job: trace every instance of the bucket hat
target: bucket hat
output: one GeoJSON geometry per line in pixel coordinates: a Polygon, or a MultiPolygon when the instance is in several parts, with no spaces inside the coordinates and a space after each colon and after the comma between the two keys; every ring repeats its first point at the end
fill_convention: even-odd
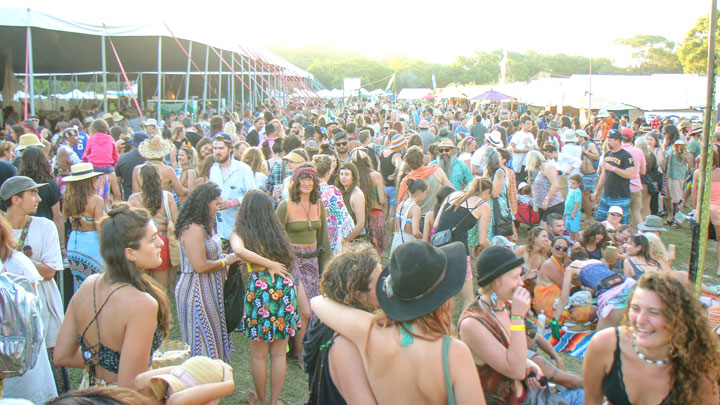
{"type": "Polygon", "coordinates": [[[453,242],[438,248],[421,239],[404,243],[396,248],[390,258],[390,262],[383,270],[378,280],[376,292],[380,306],[390,319],[400,322],[416,319],[431,313],[460,291],[464,283],[466,268],[466,251],[462,242],[453,242]]]}
{"type": "Polygon", "coordinates": [[[645,231],[658,231],[663,232],[667,230],[663,226],[662,218],[658,216],[654,215],[648,215],[643,223],[638,224],[638,229],[645,231]]]}
{"type": "Polygon", "coordinates": [[[516,268],[524,263],[524,259],[517,257],[513,251],[502,246],[490,246],[482,251],[476,262],[476,269],[478,276],[478,286],[483,287],[491,284],[493,280],[516,268]]]}

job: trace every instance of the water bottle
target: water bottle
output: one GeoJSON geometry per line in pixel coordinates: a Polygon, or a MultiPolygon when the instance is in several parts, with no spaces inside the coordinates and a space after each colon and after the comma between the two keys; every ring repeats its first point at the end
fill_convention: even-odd
{"type": "Polygon", "coordinates": [[[560,330],[558,321],[555,319],[554,318],[551,322],[551,333],[553,338],[558,339],[560,338],[560,330]]]}
{"type": "Polygon", "coordinates": [[[544,314],[544,310],[541,310],[541,313],[538,315],[537,320],[541,327],[545,330],[546,324],[546,315],[544,314]]]}

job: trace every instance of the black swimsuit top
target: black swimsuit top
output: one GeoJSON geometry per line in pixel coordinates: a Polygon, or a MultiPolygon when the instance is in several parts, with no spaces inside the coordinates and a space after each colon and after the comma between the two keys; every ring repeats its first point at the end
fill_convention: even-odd
{"type": "MultiPolygon", "coordinates": [[[[622,369],[622,365],[620,343],[619,328],[615,327],[617,342],[614,354],[613,364],[609,373],[603,378],[602,385],[603,393],[611,405],[632,405],[627,395],[622,369]]],[[[664,405],[668,403],[669,394],[661,403],[660,405],[664,405]]]]}
{"type": "MultiPolygon", "coordinates": [[[[111,373],[118,374],[121,352],[113,350],[102,344],[100,338],[100,330],[98,316],[112,295],[118,290],[129,285],[123,285],[118,287],[111,291],[111,292],[98,310],[96,306],[95,293],[97,280],[93,286],[93,303],[95,315],[85,329],[78,339],[81,349],[84,362],[89,369],[90,386],[95,385],[95,367],[99,365],[111,373]],[[94,322],[97,323],[98,343],[92,346],[85,340],[85,334],[89,328],[94,322]]],[[[161,344],[163,339],[162,331],[158,328],[156,328],[151,346],[150,363],[152,363],[152,356],[161,344]]]]}

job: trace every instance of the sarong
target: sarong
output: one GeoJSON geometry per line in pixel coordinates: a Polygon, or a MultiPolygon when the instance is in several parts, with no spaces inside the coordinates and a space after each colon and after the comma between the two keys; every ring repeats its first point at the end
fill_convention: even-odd
{"type": "Polygon", "coordinates": [[[73,279],[73,291],[76,292],[84,280],[93,274],[104,272],[105,263],[100,253],[99,244],[99,239],[97,231],[87,231],[83,232],[74,230],[70,232],[67,245],[67,253],[68,263],[73,279]]]}

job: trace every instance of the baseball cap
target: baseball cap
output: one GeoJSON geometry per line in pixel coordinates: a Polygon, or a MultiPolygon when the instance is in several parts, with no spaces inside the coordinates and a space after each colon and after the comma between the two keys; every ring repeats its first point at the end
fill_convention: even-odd
{"type": "Polygon", "coordinates": [[[608,214],[618,214],[623,215],[623,210],[621,207],[617,206],[611,206],[608,210],[608,214]]]}
{"type": "Polygon", "coordinates": [[[610,129],[612,130],[608,131],[607,136],[608,139],[615,139],[622,140],[623,137],[619,130],[614,129],[610,129]]]}
{"type": "Polygon", "coordinates": [[[621,130],[621,133],[623,137],[631,139],[634,137],[634,133],[632,129],[626,127],[621,130]]]}
{"type": "Polygon", "coordinates": [[[39,184],[35,183],[32,179],[26,176],[13,176],[5,181],[0,188],[0,199],[7,202],[11,197],[26,191],[36,189],[47,185],[47,183],[39,184]]]}

